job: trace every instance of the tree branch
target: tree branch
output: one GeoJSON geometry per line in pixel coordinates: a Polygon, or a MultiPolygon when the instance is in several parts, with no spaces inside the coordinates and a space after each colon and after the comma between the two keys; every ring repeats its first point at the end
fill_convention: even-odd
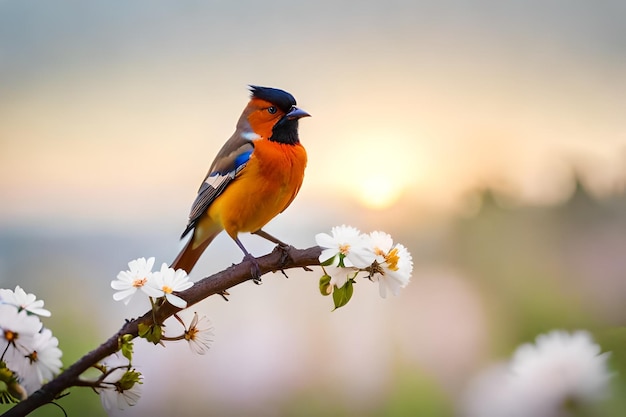
{"type": "MultiPolygon", "coordinates": [[[[81,385],[79,378],[81,374],[95,364],[119,350],[119,338],[127,333],[137,338],[139,323],[154,324],[152,311],[148,311],[143,316],[128,322],[114,335],[98,347],[85,355],[59,375],[25,400],[18,403],[1,416],[10,417],[24,416],[43,405],[53,401],[65,390],[73,386],[81,385]]],[[[252,278],[250,262],[243,262],[196,282],[194,286],[185,291],[177,294],[187,302],[187,308],[212,295],[223,292],[252,278]]],[[[286,248],[277,247],[269,254],[257,259],[261,274],[287,269],[319,265],[319,256],[322,250],[317,246],[306,249],[297,249],[290,246],[286,248]]],[[[158,309],[156,317],[157,322],[162,323],[169,317],[181,310],[166,302],[158,309]]]]}

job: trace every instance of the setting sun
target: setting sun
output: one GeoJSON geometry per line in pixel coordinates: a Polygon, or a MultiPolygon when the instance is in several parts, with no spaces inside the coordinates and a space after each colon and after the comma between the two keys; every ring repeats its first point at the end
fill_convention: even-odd
{"type": "Polygon", "coordinates": [[[356,192],[360,202],[369,208],[380,209],[386,208],[392,206],[402,194],[405,189],[406,184],[401,181],[394,181],[394,178],[384,174],[378,173],[372,173],[368,176],[362,178],[358,185],[356,192]]]}
{"type": "Polygon", "coordinates": [[[326,153],[317,160],[324,160],[327,166],[336,168],[331,170],[327,169],[323,171],[323,175],[317,175],[313,178],[323,184],[332,184],[365,206],[372,209],[385,209],[395,204],[404,192],[408,192],[418,184],[427,183],[432,180],[429,163],[425,158],[429,153],[425,151],[425,141],[418,139],[426,136],[415,131],[415,127],[409,124],[400,126],[393,132],[380,128],[369,126],[367,133],[338,134],[345,139],[335,144],[332,153],[326,153]]]}

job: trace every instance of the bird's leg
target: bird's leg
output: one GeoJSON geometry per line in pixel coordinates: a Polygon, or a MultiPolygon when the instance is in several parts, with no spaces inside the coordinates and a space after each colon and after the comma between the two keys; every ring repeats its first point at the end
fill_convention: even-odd
{"type": "Polygon", "coordinates": [[[261,273],[260,268],[256,259],[256,258],[247,251],[239,239],[236,236],[234,239],[237,244],[244,254],[244,260],[252,263],[251,273],[253,281],[257,285],[261,284],[261,273]]]}
{"type": "Polygon", "coordinates": [[[266,232],[261,229],[258,230],[251,233],[259,236],[273,243],[285,248],[290,246],[266,232]]]}

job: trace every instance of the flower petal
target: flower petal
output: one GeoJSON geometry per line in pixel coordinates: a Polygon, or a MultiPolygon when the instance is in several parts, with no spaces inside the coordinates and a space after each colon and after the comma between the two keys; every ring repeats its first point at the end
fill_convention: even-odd
{"type": "Polygon", "coordinates": [[[323,248],[332,248],[337,246],[334,239],[329,235],[325,233],[319,233],[315,235],[315,240],[317,244],[317,245],[323,248]]]}
{"type": "Polygon", "coordinates": [[[168,294],[164,294],[168,302],[174,306],[180,308],[186,308],[187,304],[187,302],[181,298],[173,294],[169,293],[168,294]]]}
{"type": "Polygon", "coordinates": [[[113,299],[116,301],[124,300],[126,297],[125,304],[127,304],[130,300],[132,295],[136,292],[136,288],[132,287],[125,290],[120,291],[113,294],[113,299]]]}

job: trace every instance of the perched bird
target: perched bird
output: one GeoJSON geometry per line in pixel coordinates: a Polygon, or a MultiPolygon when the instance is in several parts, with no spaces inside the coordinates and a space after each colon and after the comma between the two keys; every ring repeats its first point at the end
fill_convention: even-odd
{"type": "Polygon", "coordinates": [[[278,244],[283,243],[261,230],[269,221],[288,207],[301,187],[308,155],[298,139],[298,119],[311,115],[296,106],[296,101],[292,95],[279,89],[250,85],[251,99],[238,120],[235,132],[219,151],[200,187],[190,212],[188,224],[180,239],[192,232],[190,239],[172,264],[172,268],[184,270],[189,273],[205,249],[222,230],[226,231],[244,253],[244,258],[253,263],[252,276],[256,283],[261,279],[258,265],[238,238],[239,232],[251,232],[278,244]]]}

